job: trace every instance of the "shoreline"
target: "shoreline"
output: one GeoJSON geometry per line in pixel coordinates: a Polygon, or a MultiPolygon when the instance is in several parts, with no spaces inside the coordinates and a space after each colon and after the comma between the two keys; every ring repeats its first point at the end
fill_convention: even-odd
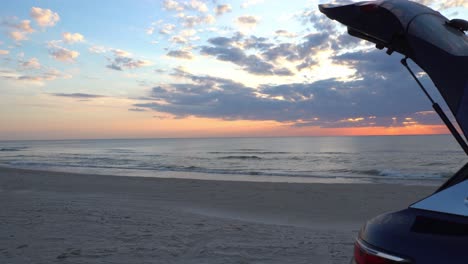
{"type": "Polygon", "coordinates": [[[352,253],[353,242],[358,231],[367,219],[384,212],[402,209],[434,191],[436,187],[392,184],[343,184],[246,182],[112,176],[79,174],[0,168],[0,221],[3,227],[0,233],[0,262],[13,263],[36,262],[57,263],[64,260],[80,263],[189,263],[346,263],[352,253]]]}
{"type": "Polygon", "coordinates": [[[128,169],[112,169],[111,173],[105,169],[85,168],[91,171],[76,172],[57,169],[56,170],[48,168],[41,169],[31,168],[19,168],[4,166],[0,166],[0,170],[14,170],[36,172],[48,172],[52,174],[85,175],[97,175],[107,177],[149,178],[158,179],[172,179],[191,180],[233,182],[247,182],[270,183],[287,183],[310,184],[382,184],[437,187],[441,185],[448,179],[432,179],[428,178],[424,179],[417,178],[413,179],[404,177],[392,177],[380,176],[382,177],[371,176],[367,177],[361,176],[352,177],[348,176],[292,176],[270,175],[225,174],[190,171],[163,171],[128,169]]]}

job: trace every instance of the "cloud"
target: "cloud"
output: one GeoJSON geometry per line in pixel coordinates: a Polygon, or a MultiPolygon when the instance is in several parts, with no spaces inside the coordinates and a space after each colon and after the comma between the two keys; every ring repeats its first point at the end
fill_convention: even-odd
{"type": "Polygon", "coordinates": [[[56,42],[52,41],[53,42],[49,42],[48,47],[49,45],[49,54],[55,59],[59,61],[66,62],[74,62],[75,60],[80,54],[79,52],[67,49],[63,47],[57,45],[56,42]]]}
{"type": "Polygon", "coordinates": [[[278,75],[287,76],[294,75],[288,69],[284,68],[277,68],[272,64],[268,62],[263,60],[256,55],[246,55],[242,49],[235,47],[230,46],[226,47],[220,46],[211,47],[207,46],[202,46],[200,52],[202,55],[206,55],[215,56],[218,60],[230,62],[243,67],[242,69],[250,73],[257,75],[278,75]]]}
{"type": "Polygon", "coordinates": [[[433,0],[414,0],[417,2],[427,6],[431,6],[431,7],[436,9],[437,10],[444,10],[455,7],[461,7],[468,8],[468,3],[464,0],[447,0],[443,1],[433,0]]]}
{"type": "Polygon", "coordinates": [[[40,27],[51,27],[55,25],[60,19],[59,15],[55,12],[49,9],[44,9],[37,7],[32,7],[30,13],[31,18],[33,18],[40,27]]]}
{"type": "Polygon", "coordinates": [[[238,44],[239,42],[243,37],[243,35],[239,33],[230,38],[226,37],[216,37],[208,39],[207,42],[216,46],[233,46],[238,44]]]}
{"type": "Polygon", "coordinates": [[[178,36],[173,36],[172,38],[171,36],[170,42],[178,44],[186,44],[188,43],[188,39],[184,38],[186,37],[178,36]]]}
{"type": "MultiPolygon", "coordinates": [[[[440,124],[435,115],[422,115],[430,109],[430,105],[420,93],[411,78],[400,65],[398,56],[388,56],[380,50],[350,52],[332,57],[335,63],[348,65],[357,71],[352,81],[345,81],[335,78],[306,83],[294,83],[278,85],[266,84],[257,88],[249,87],[233,80],[203,75],[195,75],[179,69],[174,70],[173,75],[178,77],[179,82],[154,87],[149,95],[154,101],[134,105],[135,107],[151,109],[179,117],[194,116],[232,120],[275,120],[281,122],[293,123],[299,126],[341,127],[360,126],[405,126],[419,124],[440,124]]],[[[246,56],[234,53],[229,55],[225,53],[226,58],[236,62],[244,60],[246,56]]],[[[424,76],[420,79],[428,88],[435,90],[428,77],[424,76]]],[[[217,40],[213,42],[226,44],[230,42],[217,40]]],[[[212,48],[227,48],[222,46],[212,48]]]]}
{"type": "Polygon", "coordinates": [[[27,72],[14,71],[5,71],[0,73],[0,78],[7,80],[26,82],[38,85],[43,85],[45,81],[50,81],[55,80],[60,78],[63,79],[68,79],[72,77],[71,75],[63,73],[57,70],[53,69],[47,69],[43,70],[38,68],[39,71],[32,74],[27,72]]]}
{"type": "Polygon", "coordinates": [[[208,11],[208,8],[206,4],[202,1],[196,0],[192,0],[184,2],[171,0],[165,0],[163,3],[163,7],[167,10],[174,11],[178,11],[180,12],[186,10],[190,10],[199,12],[204,13],[208,11]]]}
{"type": "Polygon", "coordinates": [[[15,23],[8,21],[9,22],[4,22],[3,24],[8,27],[15,30],[26,33],[30,33],[34,32],[34,30],[31,26],[30,20],[22,20],[21,22],[15,23]]]}
{"type": "Polygon", "coordinates": [[[270,43],[269,43],[267,38],[259,37],[258,37],[251,35],[250,37],[246,38],[243,39],[245,40],[241,43],[239,44],[245,49],[256,49],[262,51],[268,50],[270,48],[274,46],[274,44],[270,43]]]}
{"type": "Polygon", "coordinates": [[[152,65],[152,63],[146,60],[137,60],[132,58],[124,57],[117,57],[112,60],[110,65],[107,65],[108,68],[115,70],[121,71],[125,69],[130,69],[139,68],[152,65]]]}
{"type": "Polygon", "coordinates": [[[0,50],[0,55],[7,55],[11,52],[9,50],[0,50]]]}
{"type": "MultiPolygon", "coordinates": [[[[56,69],[49,67],[41,65],[40,60],[34,57],[26,60],[23,52],[17,54],[16,58],[11,58],[10,62],[16,61],[17,66],[12,69],[4,68],[4,70],[0,70],[0,78],[5,80],[12,81],[17,83],[26,82],[29,84],[42,85],[48,81],[52,81],[58,79],[68,79],[73,77],[70,74],[64,73],[56,69]]],[[[5,67],[8,67],[6,63],[5,67]]]]}
{"type": "Polygon", "coordinates": [[[189,9],[198,11],[199,12],[203,12],[203,13],[208,11],[208,7],[207,6],[204,2],[196,0],[192,0],[186,3],[186,4],[189,9]]]}
{"type": "Polygon", "coordinates": [[[196,16],[190,15],[181,14],[177,17],[182,20],[182,25],[187,28],[192,28],[199,25],[206,24],[212,24],[217,20],[211,15],[194,15],[196,16]]]}
{"type": "Polygon", "coordinates": [[[146,34],[151,35],[154,33],[155,28],[153,27],[151,27],[146,30],[146,34]]]}
{"type": "Polygon", "coordinates": [[[440,5],[440,9],[447,9],[455,7],[461,7],[468,8],[468,2],[465,0],[444,0],[446,1],[442,1],[440,5]]]}
{"type": "Polygon", "coordinates": [[[217,5],[214,10],[217,16],[219,16],[229,12],[232,12],[232,8],[231,5],[227,4],[220,4],[222,5],[217,5]]]}
{"type": "Polygon", "coordinates": [[[184,9],[184,5],[176,1],[172,0],[166,0],[163,2],[163,6],[166,10],[179,11],[183,11],[184,9]]]}
{"type": "Polygon", "coordinates": [[[148,110],[144,108],[131,108],[129,109],[128,110],[128,111],[137,112],[145,112],[148,110]]]}
{"type": "Polygon", "coordinates": [[[51,95],[59,97],[64,97],[78,99],[90,99],[106,97],[102,95],[93,94],[81,93],[53,93],[55,94],[51,94],[51,95]]]}
{"type": "Polygon", "coordinates": [[[289,31],[280,29],[281,30],[276,30],[275,33],[278,37],[279,36],[283,37],[292,38],[297,37],[297,34],[290,32],[289,31]]]}
{"type": "Polygon", "coordinates": [[[151,62],[147,60],[139,59],[132,58],[132,54],[126,51],[119,49],[112,49],[110,50],[112,53],[113,57],[111,58],[107,58],[110,63],[110,64],[106,66],[107,68],[119,71],[121,71],[125,69],[132,69],[139,68],[152,65],[152,63],[151,62]]]}
{"type": "Polygon", "coordinates": [[[82,42],[84,41],[84,36],[79,33],[74,33],[66,32],[62,34],[62,35],[64,42],[71,44],[71,43],[82,42]]]}
{"type": "Polygon", "coordinates": [[[26,32],[14,31],[8,34],[10,38],[14,40],[19,42],[20,41],[27,40],[28,38],[27,39],[27,34],[24,33],[26,32]]]}
{"type": "Polygon", "coordinates": [[[102,46],[92,46],[87,50],[92,53],[99,54],[107,52],[108,49],[102,46]]]}
{"type": "Polygon", "coordinates": [[[194,83],[184,84],[175,84],[168,87],[154,87],[151,95],[155,101],[161,100],[167,102],[162,104],[157,102],[137,104],[135,106],[141,108],[148,108],[164,112],[172,113],[179,117],[191,115],[219,117],[231,118],[240,117],[241,112],[247,114],[247,109],[246,104],[253,103],[252,97],[255,90],[243,86],[242,84],[230,80],[206,76],[196,76],[180,71],[176,71],[175,74],[182,78],[190,79],[194,83]],[[166,107],[162,106],[168,103],[166,107]]]}
{"type": "Polygon", "coordinates": [[[159,31],[160,34],[169,35],[172,33],[176,26],[173,24],[165,24],[159,31]]]}
{"type": "Polygon", "coordinates": [[[111,52],[114,53],[115,56],[120,57],[130,57],[131,55],[131,53],[124,50],[118,49],[111,49],[111,52]]]}
{"type": "Polygon", "coordinates": [[[280,58],[284,58],[290,61],[295,61],[300,59],[300,55],[298,51],[298,49],[296,45],[291,43],[281,43],[277,45],[268,49],[263,52],[263,56],[268,60],[271,61],[275,61],[280,58]]]}
{"type": "Polygon", "coordinates": [[[295,74],[285,67],[281,67],[281,61],[286,60],[295,64],[298,71],[317,65],[317,60],[313,58],[319,52],[329,47],[331,41],[326,33],[311,33],[302,38],[302,42],[296,43],[284,43],[272,44],[267,38],[257,37],[252,35],[246,38],[242,33],[237,33],[230,37],[214,37],[206,41],[214,46],[200,46],[200,54],[214,56],[218,60],[231,62],[242,67],[242,69],[250,73],[258,75],[272,75],[291,76],[295,74]],[[246,50],[253,50],[258,52],[252,54],[246,50]]]}
{"type": "Polygon", "coordinates": [[[257,17],[253,16],[241,16],[237,18],[237,22],[242,25],[253,26],[257,25],[259,23],[259,19],[257,17]]]}
{"type": "Polygon", "coordinates": [[[18,42],[21,41],[26,40],[28,39],[27,35],[33,33],[34,29],[31,27],[30,20],[23,20],[17,23],[10,21],[4,21],[3,20],[2,25],[7,27],[8,28],[9,28],[8,36],[12,39],[18,42]]]}
{"type": "Polygon", "coordinates": [[[177,44],[186,44],[192,41],[198,40],[199,38],[200,37],[196,36],[197,31],[193,29],[183,29],[185,30],[181,30],[177,35],[171,37],[169,41],[170,41],[177,44]]]}
{"type": "Polygon", "coordinates": [[[193,56],[191,52],[182,50],[173,50],[169,52],[168,51],[167,56],[183,59],[187,59],[189,60],[193,59],[193,56]]]}
{"type": "Polygon", "coordinates": [[[348,34],[342,34],[337,37],[333,39],[330,39],[332,48],[335,51],[343,49],[348,49],[355,48],[355,47],[368,45],[370,44],[358,38],[354,37],[353,37],[348,34]]]}
{"type": "Polygon", "coordinates": [[[28,69],[40,69],[41,67],[41,65],[38,59],[36,58],[31,58],[30,60],[22,62],[20,65],[21,65],[21,67],[28,69]]]}

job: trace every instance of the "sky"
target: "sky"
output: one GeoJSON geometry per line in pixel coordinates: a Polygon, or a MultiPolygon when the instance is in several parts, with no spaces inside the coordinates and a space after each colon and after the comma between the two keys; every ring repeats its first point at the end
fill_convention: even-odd
{"type": "MultiPolygon", "coordinates": [[[[169,0],[57,1],[8,0],[0,2],[0,140],[35,139],[202,137],[384,135],[448,133],[432,110],[431,105],[399,62],[402,56],[398,54],[389,55],[370,44],[347,35],[345,27],[319,13],[317,5],[328,1],[296,0],[292,1],[250,0],[227,1],[219,0],[169,0]]],[[[438,1],[424,0],[419,2],[430,6],[449,18],[468,18],[468,2],[461,0],[438,1]]],[[[412,64],[431,93],[441,99],[428,77],[412,64]]]]}

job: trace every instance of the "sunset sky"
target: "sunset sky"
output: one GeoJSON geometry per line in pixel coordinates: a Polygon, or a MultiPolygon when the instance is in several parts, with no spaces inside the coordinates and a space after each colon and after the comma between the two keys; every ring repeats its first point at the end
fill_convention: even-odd
{"type": "MultiPolygon", "coordinates": [[[[402,56],[398,54],[390,56],[368,44],[346,35],[344,27],[319,13],[316,5],[330,1],[295,0],[291,1],[253,0],[225,1],[175,0],[51,1],[7,1],[0,2],[0,140],[23,139],[196,137],[355,135],[415,134],[447,133],[438,118],[431,110],[431,105],[399,62],[402,56]]],[[[468,18],[468,2],[464,0],[438,1],[421,0],[449,18],[468,18]]],[[[429,78],[421,73],[422,80],[433,94],[437,93],[429,78]]]]}

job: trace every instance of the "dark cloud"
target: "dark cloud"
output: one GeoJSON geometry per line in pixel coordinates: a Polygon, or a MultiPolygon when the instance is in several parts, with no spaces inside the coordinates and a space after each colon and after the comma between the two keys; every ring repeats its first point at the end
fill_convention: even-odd
{"type": "Polygon", "coordinates": [[[253,16],[241,16],[237,18],[237,22],[241,23],[239,24],[252,25],[257,25],[255,24],[259,23],[259,19],[257,17],[253,16]]]}
{"type": "Polygon", "coordinates": [[[167,56],[183,59],[186,59],[191,60],[193,58],[193,54],[192,56],[191,52],[182,50],[173,50],[169,52],[168,51],[167,56]]]}
{"type": "Polygon", "coordinates": [[[152,64],[151,62],[147,60],[137,59],[132,57],[130,53],[122,50],[116,49],[112,49],[111,52],[112,53],[112,57],[106,59],[108,60],[110,64],[106,65],[107,68],[114,70],[121,71],[125,69],[130,69],[139,68],[151,65],[152,64]]]}
{"type": "Polygon", "coordinates": [[[181,16],[178,18],[182,21],[182,25],[186,28],[192,28],[201,25],[206,24],[210,24],[214,23],[216,19],[211,15],[198,15],[194,16],[190,15],[183,15],[185,16],[181,16]]]}
{"type": "MultiPolygon", "coordinates": [[[[280,85],[264,85],[256,89],[232,80],[207,76],[198,76],[179,70],[173,73],[180,78],[181,82],[153,88],[149,97],[154,100],[149,103],[136,104],[135,107],[152,109],[161,112],[168,113],[177,117],[193,116],[228,119],[269,120],[296,122],[297,126],[317,125],[324,127],[369,126],[386,126],[412,124],[409,122],[418,122],[428,124],[439,124],[436,116],[429,114],[418,114],[430,110],[430,104],[420,92],[414,82],[399,63],[399,56],[388,56],[383,52],[376,50],[369,52],[360,52],[346,53],[332,58],[339,63],[346,63],[357,70],[354,80],[345,81],[334,78],[307,83],[295,83],[280,85]]],[[[434,88],[426,76],[421,79],[434,92],[434,88]]]]}
{"type": "Polygon", "coordinates": [[[333,40],[331,40],[332,49],[336,51],[338,51],[342,49],[345,49],[354,48],[361,45],[363,46],[365,45],[369,45],[369,43],[364,43],[361,39],[351,36],[348,34],[342,34],[333,40]]]}
{"type": "Polygon", "coordinates": [[[243,43],[243,47],[246,49],[255,49],[263,51],[268,49],[274,46],[274,44],[270,43],[268,43],[268,39],[263,37],[250,36],[250,37],[245,39],[243,43]]]}
{"type": "Polygon", "coordinates": [[[246,37],[239,33],[235,33],[231,38],[223,37],[218,37],[207,40],[209,41],[207,42],[215,46],[200,46],[200,53],[203,55],[210,55],[216,57],[218,60],[231,62],[242,67],[243,70],[256,75],[271,75],[292,76],[293,74],[288,68],[274,66],[276,65],[271,62],[281,57],[291,61],[295,60],[299,60],[301,51],[305,49],[304,47],[298,48],[295,44],[286,43],[275,45],[269,42],[267,38],[252,36],[246,37]],[[256,50],[260,53],[256,54],[247,55],[245,51],[251,49],[256,50]]]}
{"type": "Polygon", "coordinates": [[[137,112],[146,112],[147,110],[148,109],[140,108],[132,108],[128,109],[128,111],[137,112]]]}
{"type": "Polygon", "coordinates": [[[216,37],[214,38],[208,39],[208,42],[216,46],[229,46],[233,41],[233,39],[232,38],[222,37],[216,37]]]}
{"type": "MultiPolygon", "coordinates": [[[[238,32],[229,37],[216,37],[209,39],[205,45],[197,47],[202,55],[211,56],[219,60],[235,64],[248,73],[267,76],[291,76],[295,74],[289,69],[282,67],[280,63],[285,60],[293,64],[298,71],[316,66],[318,61],[317,54],[322,51],[331,49],[331,60],[336,64],[343,65],[355,70],[355,75],[347,79],[341,78],[333,78],[306,83],[294,83],[277,85],[267,84],[254,88],[233,80],[203,75],[198,76],[176,68],[171,75],[177,77],[177,82],[154,87],[149,95],[138,104],[133,105],[139,109],[150,109],[179,118],[193,116],[234,120],[273,120],[281,122],[291,122],[297,126],[343,127],[372,126],[399,126],[415,124],[440,124],[437,116],[429,112],[430,104],[420,92],[414,82],[398,61],[402,58],[397,54],[390,56],[379,50],[362,50],[371,46],[358,39],[342,33],[343,27],[313,9],[303,11],[298,17],[307,26],[303,33],[304,37],[285,42],[287,36],[297,36],[285,30],[278,30],[272,40],[259,36],[247,36],[238,32]]],[[[421,81],[433,92],[437,93],[428,76],[422,76],[421,81]]],[[[246,17],[242,23],[257,24],[258,20],[246,17]]],[[[415,72],[421,72],[415,65],[415,72]]],[[[441,95],[436,95],[437,100],[441,95]]]]}
{"type": "Polygon", "coordinates": [[[242,59],[243,61],[246,57],[246,56],[243,50],[239,48],[235,47],[229,47],[215,46],[217,47],[202,46],[200,52],[204,55],[209,55],[214,56],[219,60],[232,62],[236,64],[242,64],[242,59]]]}
{"type": "Polygon", "coordinates": [[[306,25],[310,23],[318,32],[322,32],[326,33],[330,35],[336,34],[338,30],[337,28],[340,27],[345,27],[335,21],[328,18],[317,10],[318,9],[307,9],[303,11],[303,12],[298,18],[306,25]]]}
{"type": "Polygon", "coordinates": [[[330,45],[329,42],[329,37],[327,33],[313,33],[309,34],[303,38],[304,41],[298,44],[288,43],[281,43],[264,50],[262,54],[266,59],[275,61],[280,58],[285,59],[289,61],[302,61],[297,67],[298,69],[302,69],[306,66],[311,66],[314,60],[312,58],[317,52],[326,48],[330,45]]]}
{"type": "Polygon", "coordinates": [[[242,67],[242,69],[250,73],[257,75],[276,75],[289,76],[294,74],[286,68],[277,68],[277,67],[256,55],[246,55],[244,51],[238,47],[234,47],[229,45],[230,42],[224,39],[217,39],[212,40],[212,42],[219,44],[213,47],[207,46],[202,46],[199,52],[203,55],[210,55],[216,57],[218,60],[231,62],[242,67]]]}
{"type": "Polygon", "coordinates": [[[294,33],[290,32],[286,30],[280,29],[281,30],[276,30],[275,33],[277,36],[286,37],[290,38],[298,36],[294,33]]]}
{"type": "Polygon", "coordinates": [[[51,95],[59,97],[65,97],[77,99],[88,99],[99,98],[106,97],[102,95],[91,94],[83,93],[53,93],[55,94],[51,94],[51,95]]]}
{"type": "Polygon", "coordinates": [[[134,59],[129,57],[116,57],[110,60],[110,64],[105,67],[115,70],[123,71],[121,70],[125,69],[141,68],[142,67],[151,65],[150,61],[134,59]]]}
{"type": "Polygon", "coordinates": [[[303,69],[312,67],[313,66],[317,65],[317,61],[316,61],[311,58],[308,58],[304,59],[302,63],[296,66],[296,69],[299,71],[303,70],[303,69]]]}
{"type": "Polygon", "coordinates": [[[288,60],[289,61],[295,61],[300,59],[297,49],[297,46],[291,43],[280,43],[280,44],[267,50],[261,54],[267,59],[273,61],[277,60],[279,58],[284,58],[288,60]]]}
{"type": "Polygon", "coordinates": [[[319,51],[324,49],[328,47],[329,41],[329,34],[327,33],[312,33],[303,38],[305,41],[298,45],[298,49],[299,57],[302,58],[306,58],[312,55],[314,55],[319,51]]]}
{"type": "Polygon", "coordinates": [[[122,71],[122,67],[121,67],[114,63],[110,63],[112,64],[106,65],[106,67],[113,70],[122,71]]]}
{"type": "Polygon", "coordinates": [[[232,9],[231,5],[227,4],[220,4],[222,5],[217,5],[215,8],[215,12],[218,16],[232,11],[232,9]]]}
{"type": "MultiPolygon", "coordinates": [[[[397,55],[389,57],[386,53],[378,50],[372,50],[371,52],[365,51],[361,51],[346,53],[340,55],[336,55],[331,58],[336,64],[340,64],[349,66],[357,71],[359,75],[375,75],[382,76],[390,78],[398,74],[405,73],[404,69],[397,58],[400,57],[397,55]]],[[[420,70],[418,67],[418,73],[420,70]]]]}
{"type": "Polygon", "coordinates": [[[47,69],[48,68],[38,69],[38,72],[31,72],[26,69],[22,69],[20,72],[8,71],[0,71],[0,78],[8,80],[13,80],[31,82],[39,84],[42,84],[47,81],[52,81],[58,79],[68,79],[72,77],[71,75],[63,73],[57,70],[51,68],[47,69]],[[21,73],[21,75],[16,75],[16,73],[21,73]]]}
{"type": "Polygon", "coordinates": [[[214,46],[199,46],[201,55],[208,55],[216,57],[218,60],[231,62],[242,67],[242,69],[250,73],[258,75],[274,75],[291,76],[295,74],[288,69],[276,66],[281,58],[291,62],[298,63],[295,69],[300,70],[316,65],[316,61],[313,57],[321,50],[331,46],[332,42],[327,33],[312,33],[307,35],[298,43],[281,43],[275,44],[271,42],[267,38],[254,36],[245,36],[240,33],[236,33],[231,37],[218,37],[209,39],[208,42],[214,46]],[[256,54],[247,55],[247,50],[254,50],[256,54]]]}

